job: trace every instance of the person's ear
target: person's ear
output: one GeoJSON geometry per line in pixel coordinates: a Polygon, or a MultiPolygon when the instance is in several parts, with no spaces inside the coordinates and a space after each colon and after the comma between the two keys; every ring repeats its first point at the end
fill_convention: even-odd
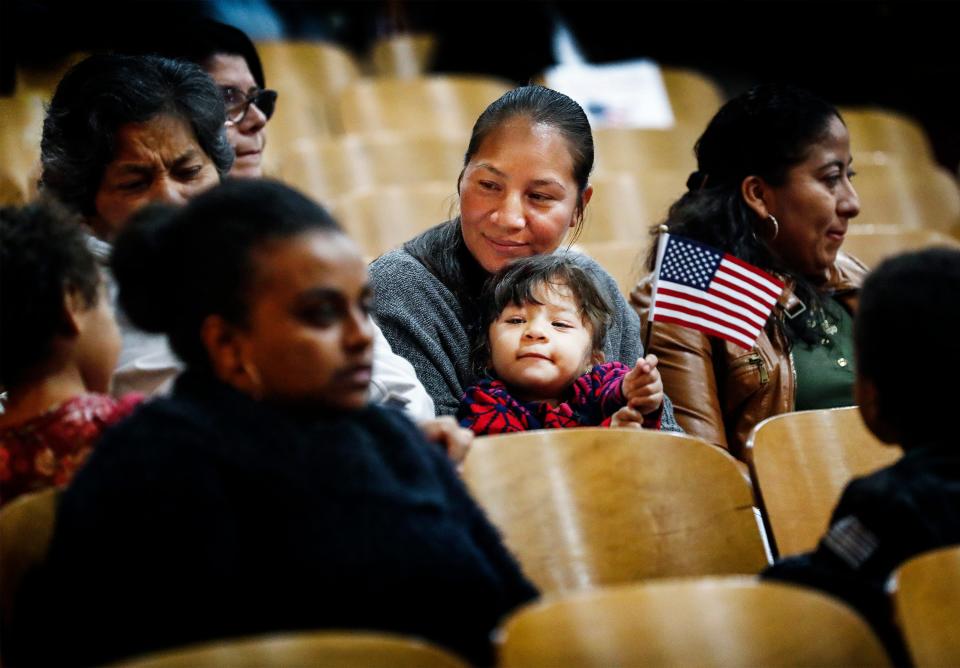
{"type": "Polygon", "coordinates": [[[213,372],[220,380],[251,396],[258,397],[261,389],[260,377],[255,365],[250,357],[249,346],[242,330],[236,326],[226,321],[221,315],[208,315],[201,327],[201,339],[208,355],[213,372]]]}
{"type": "Polygon", "coordinates": [[[870,431],[882,442],[890,444],[896,444],[900,442],[899,434],[893,424],[884,417],[884,413],[881,406],[880,395],[875,383],[868,378],[858,373],[854,385],[854,399],[859,408],[862,419],[870,431]]]}
{"type": "Polygon", "coordinates": [[[592,197],[593,191],[594,191],[592,185],[588,184],[580,198],[579,209],[579,215],[575,216],[571,221],[570,227],[575,227],[578,221],[583,218],[587,206],[592,197]]]}
{"type": "Polygon", "coordinates": [[[741,184],[741,195],[746,204],[754,211],[761,220],[766,219],[771,213],[770,207],[772,204],[773,194],[772,190],[765,180],[758,176],[752,175],[746,177],[741,184]]]}
{"type": "Polygon", "coordinates": [[[594,350],[591,356],[591,367],[605,362],[605,354],[603,350],[594,350]]]}
{"type": "Polygon", "coordinates": [[[86,321],[86,315],[90,310],[90,306],[80,291],[75,288],[65,288],[63,296],[63,316],[62,321],[63,329],[62,334],[72,337],[77,336],[82,332],[86,321]]]}

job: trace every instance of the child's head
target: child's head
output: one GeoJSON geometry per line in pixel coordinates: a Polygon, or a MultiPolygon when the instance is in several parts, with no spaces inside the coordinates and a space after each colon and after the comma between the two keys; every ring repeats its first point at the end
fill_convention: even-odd
{"type": "Polygon", "coordinates": [[[937,379],[945,380],[947,389],[960,372],[960,347],[956,344],[960,326],[960,249],[935,248],[900,255],[884,262],[868,276],[860,297],[854,332],[857,355],[856,399],[866,424],[881,440],[909,447],[954,436],[953,414],[956,409],[956,393],[935,388],[937,379]],[[920,348],[930,351],[928,361],[917,354],[920,348]]]}
{"type": "Polygon", "coordinates": [[[257,399],[310,410],[359,408],[366,403],[372,365],[372,325],[367,311],[370,297],[366,267],[358,249],[321,205],[280,182],[258,179],[230,180],[194,198],[181,208],[151,207],[137,214],[118,239],[112,261],[120,291],[120,304],[134,323],[146,331],[166,334],[174,351],[195,371],[210,372],[224,382],[257,399]]]}
{"type": "Polygon", "coordinates": [[[484,338],[477,355],[478,367],[492,369],[496,376],[510,387],[516,397],[529,401],[558,399],[577,377],[587,371],[592,365],[603,361],[602,347],[613,311],[590,275],[565,253],[533,256],[516,261],[491,277],[485,286],[481,302],[486,310],[482,323],[484,338]]]}
{"type": "Polygon", "coordinates": [[[83,227],[51,201],[22,207],[0,209],[0,283],[2,290],[0,301],[0,384],[14,392],[20,387],[61,371],[66,364],[76,365],[87,391],[106,392],[120,352],[120,338],[98,266],[88,247],[83,227]]]}

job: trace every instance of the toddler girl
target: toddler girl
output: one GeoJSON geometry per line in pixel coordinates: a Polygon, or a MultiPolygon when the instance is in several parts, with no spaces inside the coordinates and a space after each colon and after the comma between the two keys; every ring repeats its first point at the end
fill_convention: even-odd
{"type": "Polygon", "coordinates": [[[105,394],[121,348],[119,334],[96,261],[88,249],[82,228],[50,203],[0,209],[0,282],[3,292],[0,302],[0,330],[4,339],[0,352],[0,383],[9,395],[0,414],[0,506],[20,494],[67,483],[88,455],[104,428],[128,414],[142,397],[131,394],[118,401],[105,394]]]}
{"type": "Polygon", "coordinates": [[[564,428],[586,426],[640,426],[658,429],[663,402],[662,384],[653,354],[639,360],[632,369],[619,362],[603,362],[602,345],[612,310],[588,273],[564,253],[519,259],[490,278],[480,300],[485,310],[481,341],[475,355],[476,369],[487,376],[466,391],[457,414],[461,424],[479,435],[547,428],[564,428]]]}

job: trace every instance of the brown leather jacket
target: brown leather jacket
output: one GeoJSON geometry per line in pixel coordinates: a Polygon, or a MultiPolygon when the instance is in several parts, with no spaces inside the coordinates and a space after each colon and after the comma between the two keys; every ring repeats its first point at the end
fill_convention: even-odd
{"type": "MultiPolygon", "coordinates": [[[[779,329],[772,339],[763,331],[752,351],[716,338],[709,337],[694,329],[658,322],[654,327],[649,351],[657,355],[664,388],[673,402],[676,419],[688,434],[701,437],[728,450],[737,458],[743,458],[743,447],[752,428],[765,418],[794,410],[795,396],[795,373],[787,339],[779,329]]],[[[855,313],[858,294],[867,270],[857,259],[840,252],[824,291],[832,294],[851,313],[855,313]]],[[[640,315],[642,330],[645,337],[653,278],[649,276],[640,281],[630,296],[631,303],[640,315]]],[[[801,304],[788,285],[777,306],[774,317],[781,317],[801,304]]]]}

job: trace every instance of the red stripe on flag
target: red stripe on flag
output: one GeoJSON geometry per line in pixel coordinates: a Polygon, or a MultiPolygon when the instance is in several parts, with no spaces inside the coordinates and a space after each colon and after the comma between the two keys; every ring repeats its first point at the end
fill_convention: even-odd
{"type": "Polygon", "coordinates": [[[662,322],[674,324],[681,326],[698,330],[710,336],[714,336],[730,342],[746,350],[751,350],[752,346],[746,346],[742,341],[732,338],[728,335],[697,323],[693,323],[668,316],[655,315],[654,320],[658,322],[662,322]]]}
{"type": "Polygon", "coordinates": [[[724,254],[723,259],[727,260],[737,265],[754,274],[758,275],[776,285],[782,290],[784,286],[784,282],[770,274],[756,267],[729,254],[724,254]]]}
{"type": "MultiPolygon", "coordinates": [[[[732,310],[701,297],[678,291],[668,287],[658,288],[658,294],[661,294],[675,297],[698,303],[726,314],[740,322],[749,323],[749,326],[759,330],[763,326],[752,322],[744,316],[732,310]]],[[[716,294],[725,301],[732,302],[726,295],[716,294]]],[[[676,308],[675,304],[670,304],[670,308],[676,308]]],[[[751,312],[755,312],[755,309],[750,309],[751,312]]]]}
{"type": "MultiPolygon", "coordinates": [[[[721,276],[721,272],[725,275],[735,278],[757,289],[760,293],[773,301],[777,299],[778,295],[774,293],[767,287],[761,284],[752,278],[738,273],[727,270],[724,267],[720,266],[714,278],[721,276]]],[[[746,294],[751,294],[751,293],[742,287],[738,287],[738,289],[746,294]]],[[[762,297],[751,295],[756,299],[761,300],[762,297]]]]}
{"type": "Polygon", "coordinates": [[[736,322],[732,322],[717,318],[701,310],[671,303],[665,304],[659,305],[663,308],[699,317],[729,328],[739,332],[751,340],[755,340],[761,328],[754,326],[752,330],[746,329],[743,325],[743,320],[738,318],[736,322]]]}
{"type": "Polygon", "coordinates": [[[711,288],[707,292],[711,294],[715,294],[718,298],[732,302],[754,313],[759,317],[765,320],[769,317],[770,309],[764,310],[759,309],[754,305],[749,303],[743,299],[726,293],[715,291],[712,286],[712,284],[717,284],[722,285],[734,291],[738,294],[743,294],[741,289],[734,285],[720,278],[715,277],[711,283],[711,288]]]}

